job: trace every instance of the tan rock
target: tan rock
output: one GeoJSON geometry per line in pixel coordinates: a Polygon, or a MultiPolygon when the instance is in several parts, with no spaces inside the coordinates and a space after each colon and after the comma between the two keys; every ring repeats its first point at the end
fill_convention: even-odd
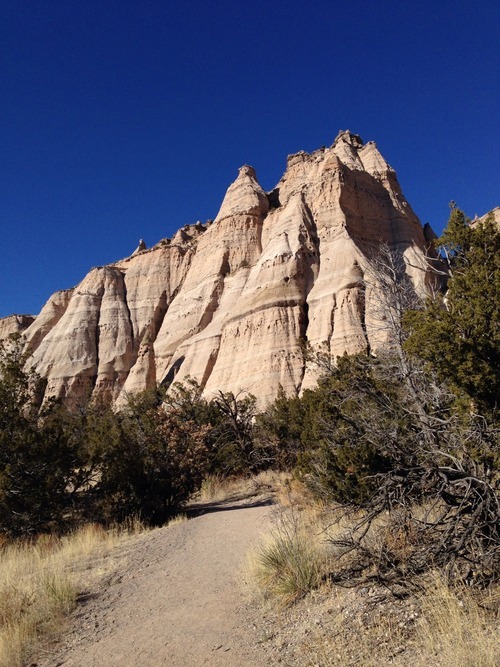
{"type": "Polygon", "coordinates": [[[15,314],[0,319],[0,341],[4,340],[13,334],[20,334],[28,328],[34,321],[35,317],[28,315],[19,315],[15,314]]]}
{"type": "Polygon", "coordinates": [[[28,352],[33,353],[38,347],[45,337],[54,327],[64,314],[67,308],[73,294],[73,289],[69,290],[62,290],[55,293],[51,296],[44,306],[34,322],[26,333],[27,347],[28,352]]]}
{"type": "Polygon", "coordinates": [[[252,167],[244,166],[227,192],[214,223],[186,225],[170,239],[165,239],[149,250],[140,245],[131,257],[104,268],[94,269],[73,291],[55,294],[26,333],[33,364],[48,380],[48,395],[69,396],[77,400],[90,395],[123,403],[127,395],[157,383],[196,377],[209,397],[219,390],[255,393],[261,407],[276,396],[280,385],[289,393],[298,393],[316,380],[316,369],[307,365],[302,351],[305,340],[315,347],[325,343],[333,356],[375,348],[383,342],[377,322],[377,286],[366,277],[382,243],[403,253],[415,290],[422,295],[426,290],[428,237],[402,193],[395,174],[372,141],[365,145],[357,135],[342,131],[330,148],[289,156],[285,173],[273,192],[265,194],[252,167]]]}

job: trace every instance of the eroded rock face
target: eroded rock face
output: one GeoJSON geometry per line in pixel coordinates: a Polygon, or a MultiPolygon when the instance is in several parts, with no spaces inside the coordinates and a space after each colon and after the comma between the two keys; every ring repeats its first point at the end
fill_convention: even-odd
{"type": "Polygon", "coordinates": [[[371,325],[375,319],[376,286],[367,287],[367,272],[382,243],[403,253],[416,292],[424,294],[427,279],[426,244],[430,241],[401,191],[395,174],[374,145],[347,131],[340,133],[331,148],[289,156],[285,173],[273,192],[265,194],[252,167],[244,166],[228,190],[214,224],[184,226],[171,240],[165,239],[149,250],[141,244],[130,258],[92,270],[76,289],[54,295],[25,334],[33,365],[48,381],[47,394],[81,400],[93,396],[123,403],[127,395],[161,382],[195,377],[204,386],[207,397],[218,390],[254,393],[262,407],[276,396],[280,384],[287,393],[296,393],[316,380],[313,368],[308,368],[302,351],[304,340],[315,346],[325,343],[333,356],[376,348],[381,342],[379,328],[371,325]]]}
{"type": "Polygon", "coordinates": [[[20,334],[26,330],[34,321],[35,317],[28,315],[18,315],[14,314],[6,317],[0,318],[0,341],[4,340],[13,334],[20,334]]]}

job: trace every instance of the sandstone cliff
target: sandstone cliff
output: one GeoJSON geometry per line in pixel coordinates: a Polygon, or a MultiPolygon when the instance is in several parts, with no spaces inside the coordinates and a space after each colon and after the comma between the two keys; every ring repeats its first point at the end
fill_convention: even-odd
{"type": "Polygon", "coordinates": [[[166,381],[197,377],[208,396],[217,390],[254,393],[262,406],[275,397],[280,384],[287,393],[296,393],[316,379],[303,358],[302,343],[307,340],[313,345],[326,344],[333,356],[375,348],[381,343],[380,328],[371,325],[376,317],[376,287],[364,278],[381,243],[402,252],[416,292],[425,293],[427,265],[425,259],[426,240],[421,224],[402,194],[396,175],[372,142],[364,144],[359,137],[347,131],[339,134],[332,147],[289,156],[285,173],[272,193],[263,192],[253,168],[244,165],[228,190],[214,223],[187,225],[170,238],[147,250],[143,241],[129,258],[92,270],[76,288],[53,295],[25,334],[33,366],[48,380],[47,395],[78,399],[92,395],[122,401],[127,394],[166,381]]]}
{"type": "Polygon", "coordinates": [[[34,322],[35,318],[29,315],[19,315],[15,314],[0,319],[0,342],[13,334],[20,334],[23,332],[34,322]]]}

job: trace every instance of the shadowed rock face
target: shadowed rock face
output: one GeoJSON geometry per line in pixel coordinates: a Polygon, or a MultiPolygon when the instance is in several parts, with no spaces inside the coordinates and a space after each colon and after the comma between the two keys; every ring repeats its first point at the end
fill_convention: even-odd
{"type": "Polygon", "coordinates": [[[149,250],[141,244],[130,258],[91,271],[75,289],[53,295],[25,334],[33,366],[47,381],[47,395],[80,400],[92,395],[121,403],[127,395],[166,380],[195,377],[203,384],[207,397],[217,390],[254,393],[262,407],[276,396],[280,384],[287,393],[296,393],[316,380],[303,358],[302,343],[306,340],[314,346],[326,343],[333,356],[376,348],[381,342],[377,327],[369,326],[375,311],[376,291],[367,289],[364,277],[382,242],[403,253],[416,292],[424,293],[426,281],[425,240],[422,226],[402,194],[397,178],[372,141],[365,145],[357,135],[341,131],[331,148],[289,156],[286,171],[276,188],[267,195],[260,186],[253,168],[245,165],[228,190],[214,224],[184,226],[171,240],[165,239],[149,250]]]}

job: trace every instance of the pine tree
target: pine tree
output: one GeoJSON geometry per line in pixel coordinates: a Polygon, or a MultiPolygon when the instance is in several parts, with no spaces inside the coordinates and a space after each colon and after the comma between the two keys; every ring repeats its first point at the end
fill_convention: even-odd
{"type": "Polygon", "coordinates": [[[453,205],[449,221],[445,231],[438,241],[438,246],[448,265],[450,275],[447,292],[430,301],[424,310],[408,313],[405,322],[411,334],[406,344],[407,351],[429,362],[443,380],[447,380],[459,394],[471,400],[476,410],[493,415],[497,409],[500,392],[500,332],[499,319],[500,297],[500,231],[491,217],[482,223],[472,224],[459,209],[453,205]]]}

